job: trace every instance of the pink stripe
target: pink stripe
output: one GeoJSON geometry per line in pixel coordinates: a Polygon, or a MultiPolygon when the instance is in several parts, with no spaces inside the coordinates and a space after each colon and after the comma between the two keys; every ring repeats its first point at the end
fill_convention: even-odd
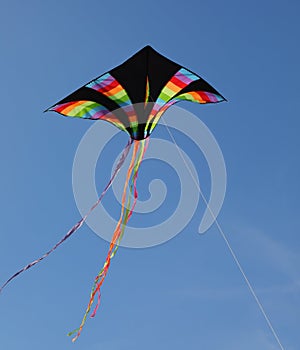
{"type": "Polygon", "coordinates": [[[209,101],[214,102],[218,102],[218,99],[216,95],[212,93],[206,92],[205,93],[207,96],[209,100],[209,101]]]}
{"type": "Polygon", "coordinates": [[[175,76],[182,81],[187,84],[191,83],[193,80],[189,78],[180,72],[177,72],[175,76]]]}

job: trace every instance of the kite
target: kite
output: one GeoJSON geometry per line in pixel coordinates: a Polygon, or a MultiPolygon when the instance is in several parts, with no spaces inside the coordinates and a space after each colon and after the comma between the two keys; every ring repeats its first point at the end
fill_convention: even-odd
{"type": "Polygon", "coordinates": [[[86,84],[45,111],[55,111],[63,116],[94,120],[103,120],[111,123],[123,131],[129,133],[129,140],[122,153],[113,172],[112,177],[96,202],[85,216],[80,219],[55,246],[41,257],[27,265],[9,278],[1,288],[0,292],[13,279],[47,257],[51,253],[83,225],[90,213],[94,210],[110,187],[132,148],[131,156],[123,191],[121,213],[110,243],[106,259],[102,268],[96,277],[92,288],[88,304],[79,328],[68,334],[76,334],[71,340],[75,341],[81,333],[87,317],[91,311],[92,306],[97,296],[97,303],[90,317],[94,317],[100,304],[100,290],[107,274],[112,259],[116,253],[128,222],[134,211],[138,196],[137,187],[138,172],[149,142],[149,137],[165,111],[174,104],[181,101],[189,101],[202,104],[222,102],[226,100],[220,93],[198,75],[165,57],[156,51],[150,46],[146,46],[120,65],[86,84]]]}

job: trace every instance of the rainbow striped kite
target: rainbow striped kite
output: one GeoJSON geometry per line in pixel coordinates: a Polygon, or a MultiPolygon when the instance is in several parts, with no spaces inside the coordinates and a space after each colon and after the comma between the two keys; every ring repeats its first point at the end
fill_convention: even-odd
{"type": "Polygon", "coordinates": [[[139,169],[149,142],[149,137],[165,111],[175,103],[184,100],[204,104],[225,101],[224,97],[198,75],[163,56],[157,52],[150,46],[146,46],[122,64],[88,83],[66,97],[45,111],[54,111],[64,116],[95,120],[104,120],[113,124],[129,134],[129,140],[123,151],[110,180],[97,201],[86,215],[82,217],[56,245],[41,257],[27,265],[9,278],[1,288],[0,292],[13,279],[45,258],[81,227],[89,215],[101,201],[103,197],[108,190],[132,148],[131,159],[128,169],[124,187],[120,217],[112,237],[107,256],[103,266],[94,281],[86,311],[79,327],[68,335],[75,334],[73,341],[77,339],[80,335],[95,298],[97,297],[97,303],[90,317],[94,317],[100,303],[100,289],[108,272],[111,260],[118,248],[128,222],[133,213],[138,195],[136,186],[139,169]]]}

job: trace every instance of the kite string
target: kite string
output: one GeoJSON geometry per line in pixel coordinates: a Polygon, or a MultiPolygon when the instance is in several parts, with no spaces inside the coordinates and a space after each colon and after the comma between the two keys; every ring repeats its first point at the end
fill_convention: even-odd
{"type": "Polygon", "coordinates": [[[78,329],[76,329],[68,334],[69,336],[77,332],[76,336],[72,340],[74,343],[80,335],[88,315],[90,312],[96,293],[98,293],[98,302],[91,316],[94,317],[99,307],[101,295],[100,289],[107,274],[110,264],[111,259],[114,257],[119,246],[119,244],[124,234],[125,228],[134,210],[138,196],[136,185],[139,169],[149,142],[149,138],[145,140],[135,141],[131,161],[127,173],[126,181],[125,181],[122,199],[122,207],[120,217],[112,238],[106,260],[102,268],[96,277],[91,292],[90,299],[81,323],[78,329]],[[128,184],[130,192],[127,195],[128,184]],[[134,200],[132,206],[131,205],[132,196],[134,200]],[[127,197],[127,205],[124,204],[127,197]]]}
{"type": "Polygon", "coordinates": [[[213,218],[218,230],[222,237],[231,255],[234,260],[246,283],[264,318],[280,348],[284,350],[284,348],[270,320],[261,302],[255,292],[247,276],[236,255],[227,238],[216,217],[210,207],[202,191],[191,170],[185,159],[182,154],[182,152],[168,126],[162,117],[163,124],[164,124],[172,140],[176,147],[178,152],[184,163],[192,178],[192,179],[196,186],[199,193],[213,218]]]}
{"type": "Polygon", "coordinates": [[[0,289],[0,294],[7,285],[9,283],[15,278],[23,272],[27,270],[46,258],[74,233],[81,227],[91,213],[99,204],[108,190],[111,186],[115,178],[123,164],[129,152],[130,148],[132,144],[132,139],[130,139],[124,149],[121,155],[115,168],[112,176],[110,180],[104,189],[97,201],[83,217],[74,225],[60,241],[55,244],[52,248],[39,258],[33,261],[18,271],[13,275],[2,285],[0,289]]]}

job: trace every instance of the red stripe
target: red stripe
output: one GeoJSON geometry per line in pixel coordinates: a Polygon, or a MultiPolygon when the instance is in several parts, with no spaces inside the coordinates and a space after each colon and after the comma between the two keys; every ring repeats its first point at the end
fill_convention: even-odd
{"type": "Polygon", "coordinates": [[[120,85],[115,79],[114,81],[110,83],[110,84],[103,87],[100,88],[102,89],[98,89],[98,91],[103,92],[108,92],[116,87],[120,85]]]}
{"type": "MultiPolygon", "coordinates": [[[[70,103],[65,103],[54,107],[53,109],[57,112],[61,112],[65,109],[75,103],[73,102],[68,102],[70,103]]],[[[76,103],[78,102],[77,100],[76,103]]]]}
{"type": "Polygon", "coordinates": [[[189,85],[179,79],[175,76],[174,75],[170,81],[176,85],[182,88],[187,87],[185,86],[189,85]]]}
{"type": "Polygon", "coordinates": [[[207,94],[203,91],[196,91],[196,92],[203,100],[207,102],[211,102],[211,100],[208,95],[205,95],[207,94]]]}

